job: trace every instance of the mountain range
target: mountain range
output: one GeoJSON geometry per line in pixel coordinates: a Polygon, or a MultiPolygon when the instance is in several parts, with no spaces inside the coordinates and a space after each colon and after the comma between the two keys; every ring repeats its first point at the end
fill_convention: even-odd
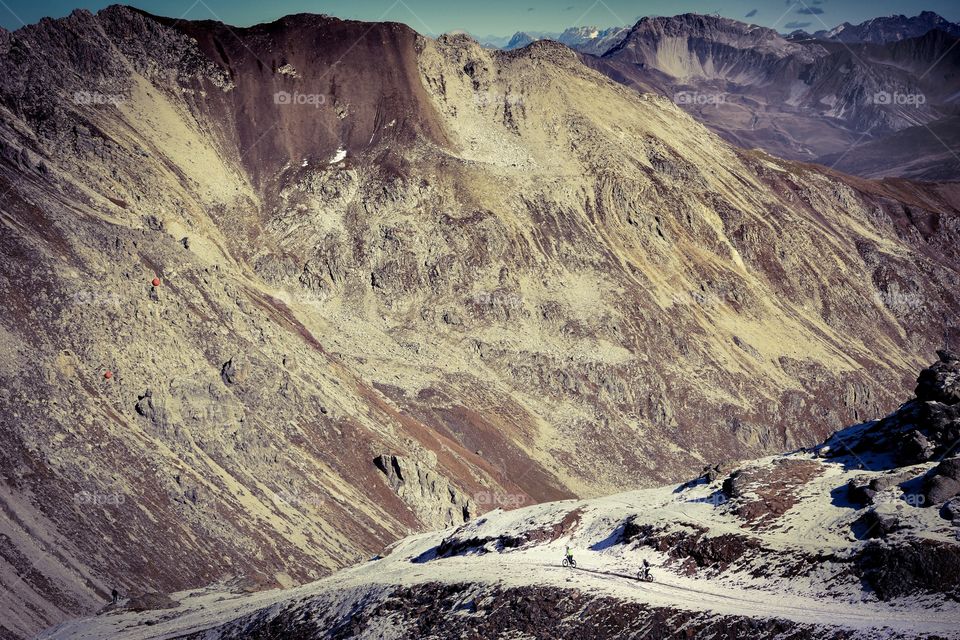
{"type": "Polygon", "coordinates": [[[660,18],[642,18],[631,28],[571,28],[560,34],[519,32],[500,46],[507,50],[522,48],[539,39],[554,39],[582,53],[586,64],[639,91],[660,93],[670,98],[729,141],[745,148],[759,148],[778,156],[817,163],[866,177],[898,176],[926,180],[954,180],[960,178],[960,133],[956,97],[960,91],[960,54],[956,48],[960,27],[927,10],[913,17],[891,16],[809,34],[800,30],[785,37],[771,29],[716,16],[692,14],[660,18]]]}
{"type": "MultiPolygon", "coordinates": [[[[707,466],[731,470],[819,443],[836,431],[895,412],[936,350],[960,341],[960,192],[957,183],[865,178],[730,143],[735,127],[718,118],[701,122],[664,92],[720,86],[795,93],[797,109],[848,89],[832,73],[846,63],[850,87],[872,88],[873,66],[857,66],[842,45],[790,43],[776,33],[703,16],[643,20],[601,57],[577,52],[558,42],[538,41],[513,51],[490,50],[464,34],[427,38],[398,23],[365,23],[303,13],[248,28],[160,17],[114,5],[0,33],[0,440],[0,637],[26,638],[65,620],[99,611],[117,588],[125,605],[105,610],[100,622],[136,625],[141,636],[165,631],[155,618],[124,618],[138,609],[157,611],[178,634],[171,612],[194,591],[212,627],[230,619],[233,595],[256,592],[290,614],[285,626],[318,616],[287,593],[405,542],[396,558],[359,575],[369,588],[321,589],[331,612],[355,611],[328,635],[349,638],[353,625],[391,615],[379,597],[432,571],[431,549],[473,556],[472,540],[544,530],[551,558],[572,531],[574,503],[645,488],[651,523],[683,501],[710,498],[714,485],[672,492],[707,466]],[[375,582],[380,566],[394,582],[375,582]]],[[[884,79],[946,96],[953,80],[940,67],[918,86],[913,70],[949,46],[948,34],[939,31],[870,53],[890,60],[884,79]]],[[[937,408],[949,420],[889,437],[929,454],[914,471],[950,479],[933,469],[955,415],[937,408]]],[[[601,552],[628,515],[597,502],[577,539],[601,552]]],[[[830,113],[897,133],[913,112],[864,109],[853,97],[830,113]]],[[[744,633],[754,624],[802,634],[807,617],[779,615],[769,601],[730,629],[744,633]]],[[[773,476],[792,485],[854,480],[853,469],[804,458],[799,478],[773,476]]],[[[703,556],[696,534],[649,531],[650,549],[703,556]]],[[[773,519],[770,535],[757,537],[781,561],[785,535],[824,524],[773,519]]],[[[929,630],[939,634],[950,620],[944,594],[921,580],[915,591],[936,609],[929,630]]],[[[410,587],[406,618],[461,596],[410,587]]],[[[717,533],[743,526],[752,498],[731,489],[738,510],[718,513],[717,533]]],[[[569,610],[551,585],[526,584],[509,602],[552,597],[558,619],[569,610]]],[[[906,518],[915,537],[946,537],[932,511],[906,518]]],[[[259,617],[233,625],[220,637],[271,637],[259,617]]],[[[846,510],[828,529],[832,541],[853,526],[846,510]]],[[[940,125],[938,103],[925,106],[917,123],[940,125]]],[[[852,599],[856,580],[846,574],[835,588],[852,599]]],[[[797,568],[815,573],[841,567],[803,562],[797,568]]],[[[260,598],[234,604],[260,616],[260,598]]],[[[890,604],[916,614],[917,601],[890,604]]]]}
{"type": "Polygon", "coordinates": [[[552,40],[566,45],[580,52],[601,55],[617,44],[630,30],[625,27],[614,27],[602,28],[590,26],[572,27],[560,32],[521,31],[507,37],[487,36],[473,37],[482,45],[486,47],[508,50],[513,50],[524,47],[538,40],[552,40]]]}
{"type": "Polygon", "coordinates": [[[960,85],[960,50],[957,37],[939,29],[887,44],[832,42],[821,40],[789,40],[772,30],[722,18],[689,14],[678,17],[642,19],[619,44],[599,57],[584,54],[584,63],[639,91],[667,95],[730,142],[746,148],[759,148],[782,157],[815,162],[866,177],[894,176],[928,180],[950,180],[960,178],[960,160],[954,150],[960,142],[956,101],[960,85]]]}
{"type": "Polygon", "coordinates": [[[875,18],[856,25],[845,22],[829,30],[818,30],[811,35],[801,31],[792,32],[791,36],[797,38],[810,38],[850,43],[865,43],[884,44],[923,36],[934,30],[939,30],[955,37],[960,37],[960,25],[952,23],[932,11],[923,11],[916,16],[895,15],[875,18]]]}
{"type": "MultiPolygon", "coordinates": [[[[798,29],[782,36],[793,41],[817,40],[850,43],[887,44],[924,36],[931,31],[938,30],[955,37],[960,37],[960,25],[950,22],[933,11],[921,11],[917,16],[894,15],[874,18],[855,25],[845,22],[831,29],[818,30],[812,33],[798,29]]],[[[510,50],[528,45],[533,41],[547,39],[558,41],[584,53],[602,55],[618,44],[631,31],[630,27],[614,27],[580,26],[568,28],[562,32],[536,31],[519,31],[510,36],[475,36],[476,40],[485,46],[510,50]]]]}

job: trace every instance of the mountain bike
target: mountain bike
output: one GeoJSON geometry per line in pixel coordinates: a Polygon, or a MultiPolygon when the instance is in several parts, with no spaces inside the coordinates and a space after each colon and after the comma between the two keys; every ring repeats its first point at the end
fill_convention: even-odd
{"type": "Polygon", "coordinates": [[[571,557],[565,557],[562,562],[562,566],[567,567],[576,568],[577,565],[575,560],[571,557]]]}

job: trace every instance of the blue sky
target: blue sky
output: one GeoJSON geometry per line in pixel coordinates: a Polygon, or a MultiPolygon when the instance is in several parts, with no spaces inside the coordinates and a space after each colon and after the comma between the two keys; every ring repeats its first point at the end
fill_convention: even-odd
{"type": "MultiPolygon", "coordinates": [[[[485,0],[480,2],[460,0],[274,0],[270,2],[243,0],[133,0],[133,5],[155,14],[192,19],[214,19],[238,26],[246,26],[298,12],[325,13],[339,17],[371,21],[384,20],[404,22],[422,33],[436,34],[457,29],[467,30],[478,35],[509,35],[518,30],[559,31],[569,26],[597,25],[608,26],[631,24],[639,17],[649,15],[673,15],[686,12],[713,13],[787,31],[802,26],[811,31],[848,21],[856,23],[873,17],[898,13],[914,16],[922,10],[933,10],[951,21],[960,21],[960,3],[956,0],[926,0],[921,4],[911,0],[654,0],[485,0]]],[[[60,18],[79,6],[94,11],[109,5],[111,1],[58,0],[0,0],[0,25],[10,30],[47,16],[60,18]]]]}

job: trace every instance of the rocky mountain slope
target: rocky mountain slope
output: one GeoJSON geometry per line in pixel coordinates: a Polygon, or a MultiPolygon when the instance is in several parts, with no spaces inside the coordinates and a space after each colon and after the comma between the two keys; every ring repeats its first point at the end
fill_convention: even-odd
{"type": "Polygon", "coordinates": [[[112,637],[117,639],[295,637],[314,638],[573,637],[596,638],[958,638],[960,628],[960,457],[953,457],[960,434],[960,356],[942,351],[938,362],[921,373],[914,398],[889,417],[842,430],[819,446],[730,468],[709,466],[702,477],[684,484],[583,501],[556,502],[508,511],[497,510],[459,527],[405,539],[372,560],[295,590],[246,595],[214,588],[173,595],[162,610],[136,612],[124,602],[93,619],[66,624],[41,636],[44,640],[112,637]],[[644,559],[652,563],[653,582],[638,582],[638,568],[644,559]],[[559,566],[566,546],[574,551],[576,569],[559,566]]]}
{"type": "Polygon", "coordinates": [[[730,141],[746,148],[760,148],[782,157],[814,161],[869,177],[900,176],[931,180],[960,179],[960,161],[952,150],[956,137],[956,97],[960,87],[960,47],[956,47],[958,36],[936,29],[887,44],[832,42],[810,39],[786,39],[773,30],[713,16],[689,14],[667,18],[643,18],[619,44],[600,57],[584,56],[585,63],[640,91],[665,94],[730,141]],[[902,137],[909,137],[912,164],[902,158],[902,137]]]}
{"type": "Polygon", "coordinates": [[[958,202],[956,186],[866,181],[730,147],[665,98],[639,95],[589,69],[567,47],[543,41],[517,52],[488,51],[463,36],[429,40],[398,24],[363,24],[304,14],[242,30],[215,23],[159,19],[124,7],[113,7],[0,33],[0,345],[0,622],[4,636],[25,637],[61,619],[98,610],[114,586],[125,594],[180,591],[224,580],[249,591],[308,582],[357,561],[412,532],[460,523],[495,507],[601,495],[673,481],[715,460],[752,458],[818,441],[844,424],[884,414],[896,405],[925,353],[957,339],[958,202]]]}

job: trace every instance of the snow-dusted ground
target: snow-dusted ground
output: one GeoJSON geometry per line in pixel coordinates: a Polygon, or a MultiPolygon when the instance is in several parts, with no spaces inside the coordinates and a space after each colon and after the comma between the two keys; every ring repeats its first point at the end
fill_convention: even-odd
{"type": "MultiPolygon", "coordinates": [[[[854,538],[849,525],[860,513],[830,494],[855,476],[882,474],[847,468],[839,462],[820,460],[806,453],[760,460],[747,468],[771,470],[778,460],[812,462],[820,467],[818,476],[796,490],[797,504],[761,529],[749,525],[716,496],[721,481],[680,490],[676,487],[636,491],[593,500],[547,503],[510,511],[495,510],[460,528],[411,536],[390,547],[384,558],[357,565],[318,582],[291,589],[239,595],[209,589],[173,595],[182,605],[170,610],[139,613],[118,612],[61,625],[40,636],[45,639],[160,639],[210,630],[209,638],[217,637],[216,628],[242,617],[268,619],[293,604],[309,607],[340,608],[346,614],[358,599],[388,592],[394,587],[433,582],[507,586],[551,586],[655,606],[725,615],[783,619],[803,624],[833,626],[857,631],[864,639],[896,634],[960,638],[960,604],[932,595],[883,602],[861,588],[858,580],[842,573],[843,564],[824,562],[805,577],[784,577],[777,572],[778,562],[829,553],[842,557],[865,543],[854,538]],[[700,570],[685,576],[678,562],[648,546],[618,543],[624,521],[632,515],[638,523],[673,530],[692,530],[696,525],[710,529],[707,535],[738,534],[760,539],[761,550],[725,571],[700,570]],[[550,529],[566,521],[564,533],[554,539],[506,550],[495,539],[550,529]],[[458,541],[481,540],[480,545],[449,557],[436,557],[437,546],[446,538],[458,541]],[[655,582],[643,584],[632,578],[644,557],[653,563],[655,582]],[[559,566],[567,544],[573,549],[579,566],[575,571],[559,566]],[[579,511],[579,524],[571,525],[573,511],[579,511]]],[[[950,524],[937,515],[937,510],[914,507],[892,492],[890,505],[910,527],[901,534],[957,542],[950,524]]],[[[927,467],[917,466],[918,475],[927,467]]]]}

